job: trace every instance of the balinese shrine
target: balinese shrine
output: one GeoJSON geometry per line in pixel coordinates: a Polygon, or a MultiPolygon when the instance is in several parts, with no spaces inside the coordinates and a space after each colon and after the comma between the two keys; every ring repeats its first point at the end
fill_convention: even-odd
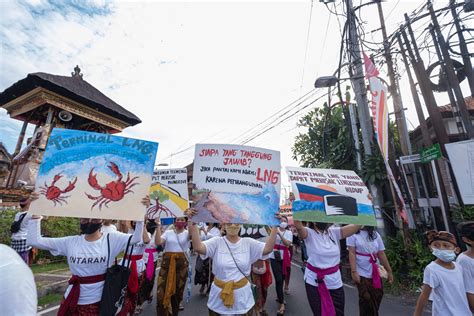
{"type": "Polygon", "coordinates": [[[80,69],[77,65],[70,76],[64,76],[45,73],[30,73],[23,79],[15,83],[0,94],[0,107],[6,110],[10,118],[23,121],[14,153],[3,153],[3,172],[0,181],[0,199],[7,203],[9,199],[23,195],[34,188],[35,180],[50,133],[54,127],[64,128],[105,133],[117,133],[128,127],[142,122],[138,117],[105,95],[84,79],[80,69]],[[35,126],[33,136],[23,145],[28,123],[35,126]]]}

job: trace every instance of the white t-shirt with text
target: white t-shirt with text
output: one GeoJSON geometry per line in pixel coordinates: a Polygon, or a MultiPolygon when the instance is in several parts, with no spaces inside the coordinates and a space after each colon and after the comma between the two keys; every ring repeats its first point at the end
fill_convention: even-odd
{"type": "MultiPolygon", "coordinates": [[[[251,238],[242,238],[235,244],[228,241],[226,237],[215,237],[203,242],[206,248],[206,254],[200,258],[205,259],[210,258],[213,260],[212,271],[216,278],[223,281],[239,281],[244,277],[250,275],[251,269],[251,265],[258,260],[263,259],[263,252],[265,244],[251,238]],[[235,259],[236,264],[232,258],[232,255],[235,259]],[[235,267],[237,262],[239,268],[235,267]],[[229,247],[232,254],[229,253],[229,247]]],[[[208,303],[208,308],[219,314],[246,314],[255,304],[250,284],[248,283],[242,288],[234,290],[234,304],[232,308],[225,307],[220,296],[222,290],[213,283],[210,291],[208,303]]]]}
{"type": "MultiPolygon", "coordinates": [[[[103,234],[100,239],[91,242],[86,240],[84,235],[80,235],[57,238],[45,238],[40,235],[40,220],[36,219],[31,219],[28,228],[28,236],[27,243],[31,246],[41,249],[48,250],[54,255],[61,255],[66,256],[71,273],[80,277],[100,275],[106,273],[108,266],[113,264],[116,256],[125,248],[129,239],[130,235],[118,232],[108,234],[110,247],[110,257],[108,257],[107,234],[103,234]]],[[[94,283],[80,285],[80,296],[78,302],[80,305],[96,303],[101,300],[104,281],[94,283]]],[[[143,225],[143,222],[137,222],[136,229],[130,242],[131,245],[141,241],[143,225]]],[[[64,296],[67,297],[73,285],[69,285],[64,296]]]]}
{"type": "MultiPolygon", "coordinates": [[[[304,241],[306,246],[308,257],[307,262],[311,264],[314,267],[322,269],[333,267],[340,264],[340,240],[342,236],[340,227],[330,227],[327,232],[323,233],[316,232],[315,230],[305,227],[308,234],[304,241]]],[[[324,280],[328,289],[337,289],[343,286],[340,270],[335,271],[337,272],[325,276],[324,280]]],[[[304,278],[305,282],[313,286],[318,286],[317,281],[317,274],[307,268],[305,270],[304,278]]]]}
{"type": "Polygon", "coordinates": [[[432,291],[430,297],[433,302],[433,315],[452,316],[468,316],[472,315],[469,308],[465,288],[462,267],[458,264],[454,262],[455,268],[451,270],[445,268],[433,261],[425,268],[424,272],[423,283],[431,287],[432,291]]]}
{"type": "MultiPolygon", "coordinates": [[[[361,230],[360,232],[355,234],[351,236],[346,239],[346,243],[347,247],[355,247],[356,252],[363,253],[368,253],[373,254],[374,258],[378,261],[377,253],[381,251],[384,251],[385,249],[381,236],[376,232],[374,232],[376,237],[374,240],[370,240],[367,231],[361,230]]],[[[372,266],[370,262],[370,257],[356,254],[356,268],[359,275],[366,278],[372,278],[372,266]]]]}

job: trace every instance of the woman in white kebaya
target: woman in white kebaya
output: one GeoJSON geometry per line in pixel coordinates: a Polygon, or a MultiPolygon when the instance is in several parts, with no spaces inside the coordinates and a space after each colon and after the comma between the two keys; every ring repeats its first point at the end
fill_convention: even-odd
{"type": "Polygon", "coordinates": [[[346,242],[349,253],[349,259],[351,267],[352,278],[358,288],[359,300],[359,315],[376,316],[378,312],[383,296],[383,289],[378,264],[381,263],[387,272],[388,282],[393,283],[393,276],[390,265],[384,251],[385,249],[383,241],[380,235],[375,231],[375,227],[369,226],[365,226],[362,230],[348,238],[346,242]]]}
{"type": "Polygon", "coordinates": [[[335,227],[327,223],[309,223],[311,227],[306,227],[299,221],[295,221],[295,226],[298,232],[300,239],[305,241],[308,257],[304,277],[307,296],[313,315],[322,316],[343,316],[345,303],[343,284],[339,267],[340,263],[340,240],[348,237],[359,231],[360,225],[347,225],[343,227],[335,227]]]}
{"type": "Polygon", "coordinates": [[[175,220],[174,229],[166,230],[162,235],[160,225],[157,226],[155,240],[156,245],[164,245],[164,251],[157,283],[157,303],[156,310],[158,316],[178,315],[180,309],[185,308],[181,304],[188,276],[189,259],[186,255],[190,248],[190,236],[186,226],[186,218],[180,217],[175,220]]]}
{"type": "MultiPolygon", "coordinates": [[[[27,244],[40,249],[48,250],[54,255],[62,255],[66,257],[72,276],[57,315],[99,315],[106,270],[118,254],[125,249],[129,239],[132,246],[142,240],[143,221],[138,221],[133,235],[116,232],[104,234],[100,231],[103,219],[80,218],[81,235],[58,238],[46,238],[41,236],[41,216],[33,216],[29,223],[28,230],[27,244]],[[108,240],[110,245],[110,253],[108,252],[108,240]]],[[[149,208],[149,198],[145,197],[141,202],[149,208]]],[[[38,194],[34,193],[30,197],[33,201],[38,198],[38,194]]]]}
{"type": "MultiPolygon", "coordinates": [[[[215,276],[211,288],[207,305],[211,316],[220,315],[247,315],[255,304],[249,277],[251,273],[251,265],[258,260],[265,259],[265,256],[272,252],[275,242],[277,232],[277,228],[273,228],[269,237],[265,243],[253,239],[248,237],[242,239],[239,235],[241,228],[241,224],[223,224],[227,236],[221,237],[216,237],[202,242],[196,225],[189,221],[189,229],[191,233],[193,245],[193,249],[204,258],[212,258],[213,262],[213,272],[215,276]]],[[[186,213],[189,219],[198,213],[195,209],[188,209],[186,213]]]]}

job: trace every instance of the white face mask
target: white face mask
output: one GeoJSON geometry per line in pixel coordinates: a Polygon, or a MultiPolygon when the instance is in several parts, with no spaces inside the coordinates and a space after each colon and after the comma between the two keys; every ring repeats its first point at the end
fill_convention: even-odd
{"type": "Polygon", "coordinates": [[[288,226],[289,225],[285,222],[281,222],[279,226],[281,229],[286,229],[288,226]]]}
{"type": "Polygon", "coordinates": [[[434,248],[431,253],[439,259],[445,262],[451,262],[455,260],[456,258],[456,254],[454,250],[442,250],[434,248]]]}

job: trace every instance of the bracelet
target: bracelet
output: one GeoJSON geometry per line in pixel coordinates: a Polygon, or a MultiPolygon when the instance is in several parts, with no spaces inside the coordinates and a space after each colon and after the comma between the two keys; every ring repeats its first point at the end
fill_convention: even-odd
{"type": "Polygon", "coordinates": [[[351,273],[357,273],[357,271],[351,271],[351,273]]]}

